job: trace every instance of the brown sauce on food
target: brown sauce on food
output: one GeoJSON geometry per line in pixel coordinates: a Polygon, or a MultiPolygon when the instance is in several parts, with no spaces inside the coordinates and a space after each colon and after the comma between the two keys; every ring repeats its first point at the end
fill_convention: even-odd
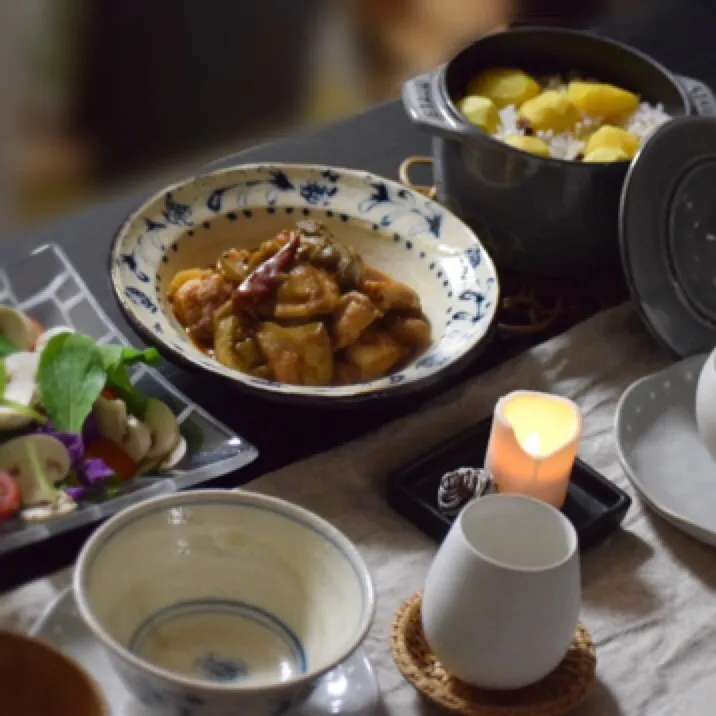
{"type": "Polygon", "coordinates": [[[180,270],[171,280],[167,294],[175,315],[197,348],[228,367],[262,378],[298,385],[316,386],[354,384],[373,380],[395,372],[426,350],[431,341],[431,330],[416,291],[375,268],[368,267],[353,249],[339,243],[325,227],[315,222],[299,222],[293,230],[285,230],[251,250],[225,250],[211,267],[180,270]]]}

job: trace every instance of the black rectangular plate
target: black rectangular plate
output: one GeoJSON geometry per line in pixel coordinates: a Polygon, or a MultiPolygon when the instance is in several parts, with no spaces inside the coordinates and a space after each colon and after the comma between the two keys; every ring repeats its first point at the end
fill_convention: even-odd
{"type": "MultiPolygon", "coordinates": [[[[441,513],[437,505],[437,493],[441,477],[447,472],[465,466],[479,467],[483,465],[492,421],[491,417],[460,433],[389,476],[387,482],[387,497],[390,505],[421,530],[437,541],[442,541],[455,519],[441,513]]],[[[597,544],[620,526],[631,504],[630,496],[578,458],[572,473],[566,501],[562,511],[575,527],[579,539],[580,549],[584,550],[597,544]]]]}

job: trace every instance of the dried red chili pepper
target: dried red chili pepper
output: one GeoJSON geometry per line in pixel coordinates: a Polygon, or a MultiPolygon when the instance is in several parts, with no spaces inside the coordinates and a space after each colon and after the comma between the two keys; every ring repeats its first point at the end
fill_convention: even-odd
{"type": "Polygon", "coordinates": [[[235,312],[249,309],[254,306],[260,301],[271,297],[278,283],[283,279],[283,275],[290,266],[300,245],[300,236],[292,231],[289,240],[276,254],[262,263],[252,271],[232,294],[232,301],[235,312]]]}

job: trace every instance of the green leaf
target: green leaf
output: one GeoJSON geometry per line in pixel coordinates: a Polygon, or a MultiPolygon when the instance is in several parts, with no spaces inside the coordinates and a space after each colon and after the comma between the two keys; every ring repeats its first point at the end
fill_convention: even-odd
{"type": "Polygon", "coordinates": [[[158,351],[154,347],[143,350],[116,345],[99,346],[102,357],[104,367],[107,373],[107,386],[111,389],[125,402],[130,413],[141,418],[145,413],[148,401],[133,385],[126,370],[126,366],[141,363],[153,365],[160,359],[158,351]]]}
{"type": "Polygon", "coordinates": [[[148,403],[148,399],[141,394],[134,386],[131,381],[124,365],[121,364],[116,367],[107,373],[107,386],[121,398],[125,403],[130,414],[139,418],[143,417],[146,411],[148,403]]]}
{"type": "Polygon", "coordinates": [[[100,353],[105,371],[109,371],[121,364],[124,346],[112,344],[113,345],[107,345],[97,346],[100,353]]]}
{"type": "Polygon", "coordinates": [[[76,333],[64,333],[53,337],[42,352],[38,369],[37,379],[41,400],[56,431],[79,433],[85,421],[106,382],[106,375],[101,351],[89,337],[76,333]]]}
{"type": "Polygon", "coordinates": [[[11,354],[15,353],[20,352],[20,349],[13,344],[7,337],[0,335],[0,357],[4,357],[11,354]]]}
{"type": "Polygon", "coordinates": [[[103,366],[108,372],[120,365],[128,366],[139,363],[144,363],[148,365],[155,365],[160,360],[160,356],[157,350],[153,347],[142,350],[113,344],[109,345],[98,346],[99,350],[102,355],[103,366]]]}
{"type": "Polygon", "coordinates": [[[160,355],[157,349],[153,347],[141,350],[130,347],[125,347],[123,351],[122,357],[124,365],[132,365],[138,363],[144,363],[151,366],[156,365],[160,360],[160,355]]]}

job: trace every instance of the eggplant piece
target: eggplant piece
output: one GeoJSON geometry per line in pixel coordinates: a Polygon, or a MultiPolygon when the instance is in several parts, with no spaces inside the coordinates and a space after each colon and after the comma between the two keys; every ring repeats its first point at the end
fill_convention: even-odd
{"type": "Polygon", "coordinates": [[[277,319],[293,320],[298,319],[309,319],[317,316],[330,315],[337,308],[340,298],[340,293],[338,285],[334,277],[326,271],[311,265],[300,264],[292,269],[286,279],[278,289],[275,310],[275,315],[277,319]]]}
{"type": "Polygon", "coordinates": [[[267,321],[257,335],[258,342],[277,381],[296,385],[319,386],[330,385],[333,375],[333,353],[330,339],[323,323],[312,323],[295,327],[286,327],[267,321]]]}

